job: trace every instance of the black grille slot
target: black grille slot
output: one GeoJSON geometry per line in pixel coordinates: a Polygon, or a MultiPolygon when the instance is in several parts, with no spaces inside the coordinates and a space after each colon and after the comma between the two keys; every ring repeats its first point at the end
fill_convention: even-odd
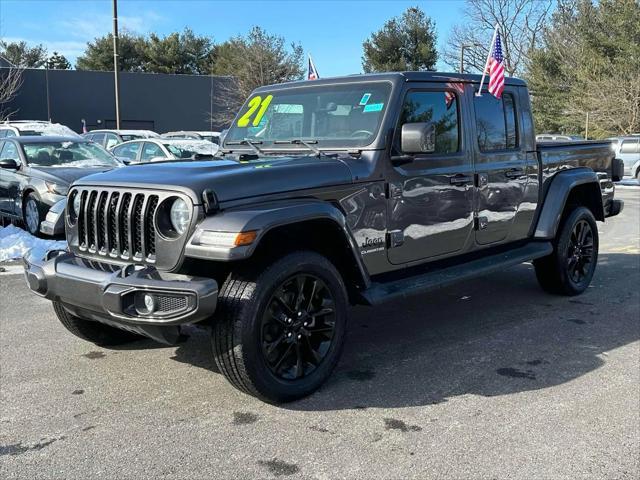
{"type": "Polygon", "coordinates": [[[132,213],[132,222],[133,244],[132,252],[134,256],[144,257],[142,240],[144,225],[143,213],[144,195],[136,195],[133,206],[132,213]]]}
{"type": "Polygon", "coordinates": [[[120,222],[120,238],[121,242],[120,249],[120,253],[123,255],[129,255],[129,208],[131,200],[131,194],[126,192],[123,196],[123,200],[121,205],[119,214],[120,222]]]}
{"type": "Polygon", "coordinates": [[[111,253],[119,253],[118,236],[118,214],[117,210],[118,202],[120,195],[118,192],[112,194],[109,202],[108,211],[108,242],[111,253]]]}
{"type": "Polygon", "coordinates": [[[99,195],[97,212],[96,219],[98,235],[96,241],[96,249],[103,252],[106,251],[106,226],[104,221],[105,217],[105,209],[107,202],[108,192],[101,192],[99,195]]]}
{"type": "Polygon", "coordinates": [[[86,248],[86,236],[85,213],[84,215],[85,209],[85,205],[87,192],[78,193],[81,199],[81,205],[80,210],[78,213],[78,233],[79,245],[86,248]]]}
{"type": "Polygon", "coordinates": [[[86,216],[87,220],[85,228],[86,228],[86,235],[87,239],[86,244],[88,249],[96,249],[95,228],[95,205],[97,197],[97,191],[90,191],[88,201],[86,207],[86,216]]]}
{"type": "Polygon", "coordinates": [[[158,196],[152,195],[149,198],[146,210],[144,217],[145,221],[145,231],[144,235],[145,249],[147,256],[155,256],[155,239],[156,233],[154,223],[154,219],[159,200],[158,196]]]}

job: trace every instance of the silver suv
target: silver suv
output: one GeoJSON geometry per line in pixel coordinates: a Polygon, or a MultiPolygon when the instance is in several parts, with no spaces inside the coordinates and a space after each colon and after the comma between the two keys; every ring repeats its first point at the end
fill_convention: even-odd
{"type": "Polygon", "coordinates": [[[640,180],[640,135],[630,135],[632,136],[615,137],[608,139],[612,141],[612,148],[615,153],[615,158],[622,160],[624,164],[624,176],[633,177],[640,180]]]}

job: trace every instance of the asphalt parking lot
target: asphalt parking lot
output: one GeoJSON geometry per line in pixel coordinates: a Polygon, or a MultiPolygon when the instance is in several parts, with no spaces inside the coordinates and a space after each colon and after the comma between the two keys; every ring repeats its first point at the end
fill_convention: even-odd
{"type": "Polygon", "coordinates": [[[344,356],[331,380],[313,397],[280,407],[268,405],[235,391],[214,369],[205,330],[191,329],[190,339],[174,348],[143,341],[118,349],[99,348],[69,335],[57,321],[49,302],[30,294],[21,275],[0,273],[0,471],[3,478],[63,477],[68,478],[445,478],[640,478],[640,188],[628,187],[617,192],[626,202],[624,213],[601,226],[601,255],[592,287],[582,296],[570,298],[547,295],[538,288],[531,265],[524,265],[439,292],[375,309],[354,308],[344,356]]]}

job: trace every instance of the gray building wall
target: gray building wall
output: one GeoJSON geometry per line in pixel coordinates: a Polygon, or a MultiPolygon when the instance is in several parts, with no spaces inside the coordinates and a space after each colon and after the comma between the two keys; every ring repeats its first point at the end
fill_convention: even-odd
{"type": "MultiPolygon", "coordinates": [[[[211,121],[212,114],[218,110],[212,99],[223,82],[230,82],[229,78],[221,77],[120,72],[120,106],[121,128],[149,129],[160,133],[177,130],[219,130],[227,127],[211,121]]],[[[17,96],[2,108],[15,112],[10,118],[14,120],[49,120],[66,125],[79,133],[82,128],[81,120],[85,119],[89,130],[99,128],[115,128],[114,81],[112,72],[65,70],[24,69],[23,74],[23,84],[17,96]]]]}

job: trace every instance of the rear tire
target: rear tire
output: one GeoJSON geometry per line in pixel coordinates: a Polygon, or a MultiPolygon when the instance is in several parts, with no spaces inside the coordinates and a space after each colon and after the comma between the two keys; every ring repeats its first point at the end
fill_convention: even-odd
{"type": "Polygon", "coordinates": [[[115,346],[143,339],[144,337],[140,335],[103,324],[95,321],[87,320],[72,315],[58,302],[53,302],[53,306],[56,314],[59,320],[66,329],[74,335],[82,339],[93,343],[99,346],[115,346]]]}
{"type": "Polygon", "coordinates": [[[585,207],[577,207],[568,214],[562,221],[554,243],[554,252],[548,256],[534,261],[534,265],[538,281],[541,287],[549,293],[572,296],[583,293],[590,284],[594,274],[597,262],[599,242],[596,221],[591,211],[585,207]]]}
{"type": "Polygon", "coordinates": [[[232,385],[242,391],[266,401],[275,403],[292,401],[311,394],[321,386],[330,375],[339,360],[345,335],[348,303],[346,291],[342,278],[332,263],[319,254],[308,250],[289,254],[267,265],[253,265],[246,270],[231,273],[222,287],[212,333],[212,347],[216,365],[232,385]]]}

